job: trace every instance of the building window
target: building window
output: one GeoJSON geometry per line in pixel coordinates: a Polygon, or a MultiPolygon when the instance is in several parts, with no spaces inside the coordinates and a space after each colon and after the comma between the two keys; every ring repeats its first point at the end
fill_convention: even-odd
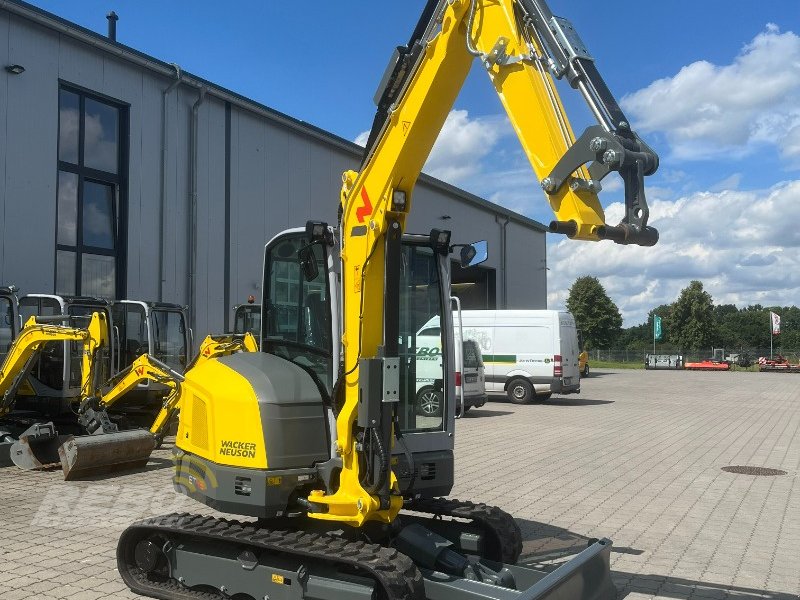
{"type": "Polygon", "coordinates": [[[122,194],[125,168],[123,134],[127,129],[127,110],[124,106],[63,85],[59,91],[59,128],[55,289],[57,294],[94,296],[112,299],[124,295],[124,257],[125,203],[122,194]]]}

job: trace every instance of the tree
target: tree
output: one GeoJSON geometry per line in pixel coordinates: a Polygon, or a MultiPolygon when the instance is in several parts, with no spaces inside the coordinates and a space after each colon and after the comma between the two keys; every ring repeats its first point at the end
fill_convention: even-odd
{"type": "Polygon", "coordinates": [[[685,288],[681,292],[677,300],[671,307],[669,340],[685,350],[697,350],[711,347],[716,337],[716,322],[714,318],[714,308],[711,295],[704,291],[702,282],[694,280],[685,288]]]}
{"type": "Polygon", "coordinates": [[[570,289],[566,304],[567,308],[575,318],[578,329],[582,332],[585,348],[609,348],[621,333],[622,319],[617,306],[607,295],[605,290],[596,277],[584,276],[577,279],[570,289]]]}

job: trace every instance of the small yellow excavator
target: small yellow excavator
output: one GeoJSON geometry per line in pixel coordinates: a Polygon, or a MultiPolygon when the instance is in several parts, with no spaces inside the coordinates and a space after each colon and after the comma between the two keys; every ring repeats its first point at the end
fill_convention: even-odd
{"type": "MultiPolygon", "coordinates": [[[[113,470],[120,470],[120,465],[114,457],[118,450],[125,453],[130,461],[123,466],[127,469],[145,465],[153,449],[159,447],[180,409],[184,375],[157,358],[148,354],[142,354],[128,367],[106,383],[94,393],[83,398],[78,413],[78,421],[90,435],[86,436],[70,436],[63,441],[58,450],[65,480],[77,479],[113,470]],[[164,396],[160,410],[148,430],[119,432],[106,412],[141,383],[148,381],[167,386],[169,392],[164,396]]],[[[204,361],[238,352],[258,352],[257,344],[250,332],[242,335],[209,335],[203,342],[198,353],[187,368],[191,369],[204,361]]]]}
{"type": "MultiPolygon", "coordinates": [[[[8,416],[16,404],[18,390],[45,349],[59,348],[59,342],[75,342],[80,348],[80,406],[77,412],[78,422],[89,434],[101,433],[106,435],[59,435],[54,422],[36,422],[15,438],[9,430],[0,432],[0,465],[15,465],[24,469],[40,469],[61,465],[66,480],[112,471],[123,470],[145,466],[154,447],[160,444],[180,405],[180,385],[183,375],[155,357],[145,354],[106,384],[98,385],[103,373],[98,369],[100,353],[109,345],[109,330],[106,311],[101,310],[91,313],[87,327],[66,326],[62,324],[77,318],[73,315],[30,316],[22,331],[18,330],[18,301],[13,287],[1,287],[0,292],[0,308],[4,317],[2,365],[0,369],[0,418],[8,416]],[[164,398],[161,408],[149,430],[120,431],[105,412],[143,381],[151,381],[165,385],[171,390],[164,398]]],[[[240,351],[257,351],[257,344],[251,334],[242,335],[208,336],[190,367],[204,360],[240,351]]]]}
{"type": "MultiPolygon", "coordinates": [[[[16,393],[42,349],[51,342],[68,341],[79,343],[82,347],[82,388],[91,389],[97,377],[97,353],[107,344],[107,330],[103,313],[93,313],[87,328],[77,328],[55,323],[62,323],[70,318],[62,315],[46,317],[31,317],[10,345],[0,368],[0,417],[7,416],[15,406],[16,393]]],[[[37,423],[20,436],[18,440],[10,440],[7,435],[3,445],[7,447],[10,460],[21,468],[39,468],[58,463],[58,446],[63,439],[58,436],[53,423],[37,423]]]]}
{"type": "Polygon", "coordinates": [[[475,57],[490,77],[555,214],[550,230],[573,238],[652,246],[659,233],[649,225],[643,178],[657,170],[658,156],[636,135],[596,69],[594,61],[569,22],[552,14],[544,0],[429,0],[408,44],[397,49],[376,96],[378,107],[360,171],[344,173],[337,229],[316,221],[272,239],[265,248],[260,349],[204,361],[185,373],[176,447],[175,489],[220,511],[259,518],[247,523],[202,515],[172,514],[136,522],[123,532],[117,545],[117,568],[125,583],[136,593],[162,599],[225,598],[288,600],[501,600],[610,599],[617,595],[610,577],[611,540],[591,540],[587,548],[551,573],[516,564],[522,548],[521,532],[509,514],[478,502],[444,499],[453,488],[455,419],[452,318],[447,284],[450,255],[458,246],[463,267],[486,260],[486,243],[450,245],[450,232],[433,229],[427,236],[404,234],[415,183],[475,57]],[[413,404],[418,375],[416,331],[433,316],[440,317],[441,375],[432,382],[444,391],[445,412],[436,418],[418,415],[413,404]],[[599,123],[575,138],[552,78],[564,78],[583,95],[599,123]],[[619,225],[607,225],[599,198],[601,179],[616,171],[624,182],[625,214],[619,225]]]}

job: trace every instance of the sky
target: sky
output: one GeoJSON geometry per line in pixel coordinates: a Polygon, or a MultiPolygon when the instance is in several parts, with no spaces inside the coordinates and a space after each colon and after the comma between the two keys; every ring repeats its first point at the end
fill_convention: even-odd
{"type": "MultiPolygon", "coordinates": [[[[571,285],[579,275],[596,275],[622,312],[626,327],[643,322],[652,308],[673,301],[692,278],[702,281],[717,303],[787,305],[800,303],[800,27],[800,6],[797,0],[754,2],[722,0],[671,0],[667,2],[550,0],[552,12],[570,19],[596,61],[597,67],[639,134],[660,155],[660,169],[646,181],[651,224],[660,230],[660,242],[653,248],[625,247],[608,242],[578,242],[548,234],[548,307],[561,308],[571,285]]],[[[209,0],[189,2],[145,0],[37,0],[32,4],[103,34],[108,10],[117,11],[119,41],[290,115],[351,140],[363,140],[374,115],[373,95],[394,47],[406,43],[424,4],[424,0],[311,2],[244,1],[223,4],[209,0]]],[[[425,172],[546,224],[553,216],[484,72],[475,64],[425,167],[425,172]]],[[[575,131],[594,124],[579,95],[565,86],[559,89],[575,131]]],[[[600,196],[609,224],[622,218],[621,187],[610,175],[600,196]]]]}

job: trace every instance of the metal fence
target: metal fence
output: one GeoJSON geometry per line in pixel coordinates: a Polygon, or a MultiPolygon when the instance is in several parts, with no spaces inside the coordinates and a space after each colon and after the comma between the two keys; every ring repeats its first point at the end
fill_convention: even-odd
{"type": "MultiPolygon", "coordinates": [[[[737,355],[746,354],[754,365],[760,357],[770,357],[770,348],[746,348],[742,349],[728,348],[712,348],[696,351],[682,351],[671,346],[658,344],[656,348],[656,354],[679,354],[683,356],[685,362],[693,362],[711,358],[718,359],[730,359],[734,360],[737,355]]],[[[612,349],[603,350],[595,349],[589,351],[589,361],[608,362],[637,363],[644,364],[646,355],[653,353],[652,348],[648,350],[612,349]]],[[[780,356],[795,364],[800,363],[800,349],[793,349],[773,348],[771,355],[775,357],[780,356]]]]}

